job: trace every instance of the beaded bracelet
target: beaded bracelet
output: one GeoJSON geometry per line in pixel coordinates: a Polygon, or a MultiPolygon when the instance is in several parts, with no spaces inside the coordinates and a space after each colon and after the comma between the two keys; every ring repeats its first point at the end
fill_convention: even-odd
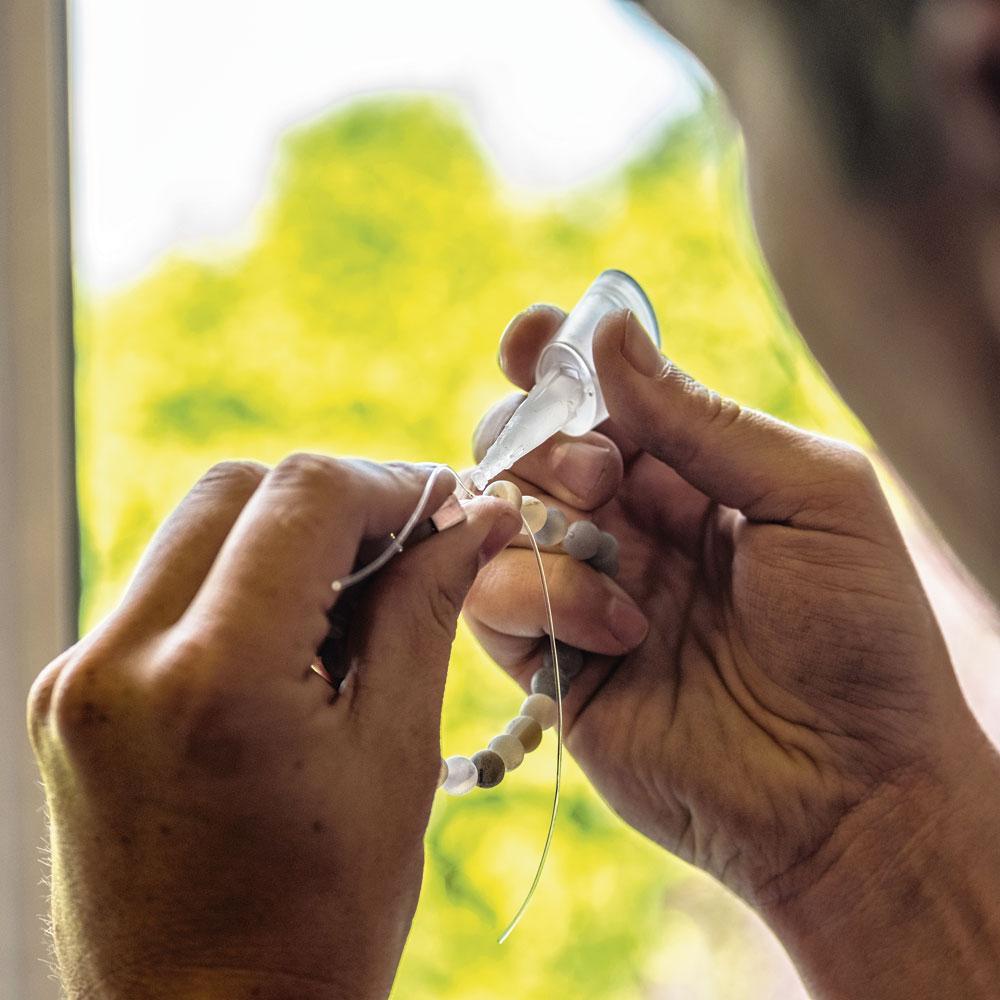
{"type": "MultiPolygon", "coordinates": [[[[453,796],[464,795],[476,788],[492,788],[500,784],[506,773],[519,767],[526,755],[539,747],[544,731],[556,725],[559,713],[555,674],[558,669],[560,691],[563,697],[583,667],[584,655],[581,650],[556,640],[555,660],[550,645],[543,652],[542,665],[532,676],[529,695],[524,699],[517,716],[508,723],[504,732],[491,739],[487,747],[470,756],[456,755],[442,760],[437,786],[453,796]]],[[[535,497],[523,496],[516,484],[498,479],[486,488],[485,494],[503,500],[520,509],[525,524],[539,546],[554,547],[612,577],[617,575],[619,567],[618,542],[614,536],[586,520],[570,523],[562,511],[545,505],[535,497]]]]}

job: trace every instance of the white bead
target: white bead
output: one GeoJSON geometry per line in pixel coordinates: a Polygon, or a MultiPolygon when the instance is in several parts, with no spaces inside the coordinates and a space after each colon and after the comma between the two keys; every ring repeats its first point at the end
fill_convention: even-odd
{"type": "Polygon", "coordinates": [[[446,760],[441,759],[439,774],[437,784],[438,788],[442,787],[448,776],[449,772],[448,766],[446,760]]]}
{"type": "Polygon", "coordinates": [[[449,794],[456,796],[464,795],[476,787],[478,780],[478,769],[470,758],[459,755],[448,757],[447,762],[448,774],[443,785],[444,790],[449,794]]]}
{"type": "Polygon", "coordinates": [[[533,534],[543,528],[547,519],[548,511],[544,504],[536,498],[531,496],[526,496],[522,498],[521,513],[527,524],[529,531],[533,534]]]}
{"type": "Polygon", "coordinates": [[[488,748],[498,754],[503,760],[507,771],[511,771],[517,768],[523,761],[525,754],[524,746],[517,737],[508,733],[504,733],[493,738],[488,745],[488,748]]]}
{"type": "Polygon", "coordinates": [[[539,693],[528,695],[520,709],[520,714],[532,718],[545,730],[555,725],[558,717],[558,707],[556,701],[548,695],[539,693]]]}
{"type": "Polygon", "coordinates": [[[496,480],[489,485],[484,491],[484,495],[494,497],[502,500],[510,504],[519,510],[522,502],[522,495],[520,490],[517,485],[505,480],[496,480]]]}

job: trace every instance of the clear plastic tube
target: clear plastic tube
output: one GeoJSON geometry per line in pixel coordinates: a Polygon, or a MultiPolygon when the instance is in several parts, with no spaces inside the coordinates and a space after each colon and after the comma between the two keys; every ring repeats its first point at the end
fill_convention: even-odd
{"type": "Polygon", "coordinates": [[[559,431],[577,437],[590,430],[606,418],[608,414],[593,358],[593,338],[601,320],[611,311],[631,309],[658,347],[660,342],[658,322],[648,298],[636,281],[622,271],[608,270],[598,276],[563,323],[555,337],[541,353],[536,368],[534,387],[513,415],[472,475],[472,481],[478,489],[483,490],[487,483],[559,431]]]}

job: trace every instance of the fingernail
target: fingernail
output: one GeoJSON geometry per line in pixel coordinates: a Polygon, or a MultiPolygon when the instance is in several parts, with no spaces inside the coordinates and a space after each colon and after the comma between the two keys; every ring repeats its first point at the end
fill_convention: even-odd
{"type": "Polygon", "coordinates": [[[619,597],[614,597],[611,602],[608,613],[610,630],[617,640],[626,648],[631,649],[639,645],[647,635],[649,627],[648,621],[643,613],[633,604],[619,597]]]}
{"type": "Polygon", "coordinates": [[[626,319],[626,334],[622,344],[621,353],[629,364],[641,374],[648,377],[658,374],[663,368],[665,360],[653,341],[634,314],[630,311],[626,319]]]}
{"type": "Polygon", "coordinates": [[[566,442],[558,445],[553,449],[551,460],[553,472],[564,486],[577,497],[583,499],[591,496],[611,465],[612,457],[608,449],[596,445],[580,442],[566,442]]]}

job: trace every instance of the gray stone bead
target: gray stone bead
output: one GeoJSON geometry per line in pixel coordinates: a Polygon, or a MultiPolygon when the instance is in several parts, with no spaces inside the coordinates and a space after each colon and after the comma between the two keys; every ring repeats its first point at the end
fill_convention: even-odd
{"type": "Polygon", "coordinates": [[[588,560],[589,564],[598,571],[612,577],[616,576],[619,571],[619,545],[616,537],[607,532],[602,532],[597,553],[588,560]]]}
{"type": "MultiPolygon", "coordinates": [[[[568,683],[577,677],[583,668],[584,662],[584,651],[557,640],[556,641],[557,652],[559,664],[560,677],[566,681],[563,687],[568,687],[568,683]]],[[[550,644],[546,641],[543,645],[542,652],[542,668],[547,670],[551,676],[552,657],[550,644]]]]}
{"type": "Polygon", "coordinates": [[[503,780],[506,769],[503,758],[495,751],[487,749],[475,753],[471,759],[477,768],[478,776],[478,786],[482,788],[491,788],[496,786],[503,780]]]}
{"type": "Polygon", "coordinates": [[[555,546],[560,544],[565,538],[568,528],[568,521],[565,514],[557,508],[548,507],[546,520],[542,528],[535,532],[534,536],[538,544],[542,546],[555,546]]]}
{"type": "MultiPolygon", "coordinates": [[[[551,698],[556,699],[555,679],[550,664],[547,668],[543,666],[532,675],[530,689],[532,693],[546,695],[551,698]]],[[[560,674],[561,693],[565,697],[569,687],[569,682],[560,674]]]]}
{"type": "Polygon", "coordinates": [[[619,556],[619,544],[617,539],[612,533],[602,530],[601,534],[599,547],[595,557],[604,559],[619,556]]]}
{"type": "Polygon", "coordinates": [[[530,753],[540,745],[542,738],[542,728],[535,719],[519,715],[507,725],[506,732],[517,737],[521,742],[526,753],[530,753]]]}
{"type": "Polygon", "coordinates": [[[618,555],[611,555],[604,558],[599,554],[588,560],[588,564],[598,571],[608,576],[613,578],[617,576],[620,570],[620,565],[618,555]]]}
{"type": "Polygon", "coordinates": [[[587,561],[597,554],[601,540],[601,531],[592,521],[575,521],[570,525],[562,544],[565,552],[572,557],[581,561],[587,561]]]}

